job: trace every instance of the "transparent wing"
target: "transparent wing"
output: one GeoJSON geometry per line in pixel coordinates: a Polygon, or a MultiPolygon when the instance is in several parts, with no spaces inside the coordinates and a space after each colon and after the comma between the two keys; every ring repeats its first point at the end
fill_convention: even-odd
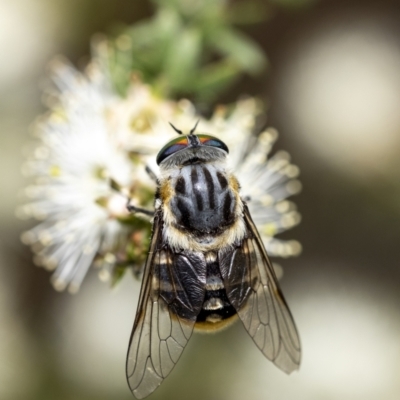
{"type": "Polygon", "coordinates": [[[247,236],[238,248],[233,251],[220,251],[220,266],[228,298],[231,303],[236,310],[246,329],[257,346],[267,358],[274,362],[274,364],[287,373],[299,368],[301,353],[299,336],[292,316],[278,284],[276,276],[261,239],[249,213],[247,206],[245,206],[244,216],[248,232],[247,236]]]}
{"type": "Polygon", "coordinates": [[[139,399],[146,397],[154,391],[171,371],[178,360],[192,333],[195,322],[204,298],[205,278],[205,265],[203,260],[203,276],[201,272],[202,261],[200,255],[194,254],[174,254],[167,246],[162,243],[162,216],[156,216],[154,221],[153,234],[149,253],[145,268],[138,308],[130,340],[127,358],[126,371],[128,383],[133,394],[139,399]],[[192,265],[197,262],[200,272],[192,265]]]}

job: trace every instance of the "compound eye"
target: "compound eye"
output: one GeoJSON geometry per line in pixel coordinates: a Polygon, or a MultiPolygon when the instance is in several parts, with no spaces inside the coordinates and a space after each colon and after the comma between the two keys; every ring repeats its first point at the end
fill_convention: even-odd
{"type": "Polygon", "coordinates": [[[171,155],[187,147],[188,147],[188,141],[186,136],[182,137],[179,137],[171,141],[164,146],[160,151],[157,156],[157,157],[156,161],[158,165],[164,160],[171,155]]]}
{"type": "Polygon", "coordinates": [[[220,149],[225,151],[225,152],[229,153],[229,150],[226,144],[219,139],[215,137],[208,135],[197,135],[202,145],[220,148],[220,149]]]}

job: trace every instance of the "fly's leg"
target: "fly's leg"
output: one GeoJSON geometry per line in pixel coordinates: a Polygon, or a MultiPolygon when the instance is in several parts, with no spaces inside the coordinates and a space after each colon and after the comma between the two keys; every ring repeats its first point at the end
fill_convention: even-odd
{"type": "MultiPolygon", "coordinates": [[[[149,210],[139,207],[133,206],[135,205],[130,204],[130,199],[128,199],[127,208],[129,212],[134,213],[141,213],[148,216],[153,217],[154,215],[154,210],[149,210]]],[[[157,177],[153,170],[147,165],[146,164],[145,169],[145,170],[149,177],[157,184],[158,182],[157,177]]]]}
{"type": "Polygon", "coordinates": [[[140,213],[153,217],[154,215],[154,211],[152,210],[148,210],[143,208],[137,207],[131,204],[130,203],[130,199],[128,199],[127,206],[128,211],[132,213],[140,213]]]}
{"type": "Polygon", "coordinates": [[[158,182],[157,177],[153,170],[147,165],[145,166],[145,170],[149,177],[157,184],[158,182]]]}
{"type": "Polygon", "coordinates": [[[139,213],[153,217],[154,215],[154,210],[149,210],[144,208],[133,206],[135,205],[130,204],[131,200],[129,196],[129,191],[113,179],[110,179],[110,187],[114,190],[119,193],[123,196],[127,198],[127,203],[126,207],[130,213],[139,213]]]}

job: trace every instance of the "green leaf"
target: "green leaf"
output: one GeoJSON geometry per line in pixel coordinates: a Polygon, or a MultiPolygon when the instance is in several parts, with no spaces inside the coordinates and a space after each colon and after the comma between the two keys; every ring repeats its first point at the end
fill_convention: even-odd
{"type": "Polygon", "coordinates": [[[214,99],[243,72],[253,74],[260,72],[267,64],[262,49],[251,39],[231,27],[234,20],[240,22],[254,20],[264,15],[256,6],[262,0],[253,0],[249,3],[243,1],[231,3],[226,0],[152,0],[156,5],[156,13],[151,19],[136,23],[122,31],[122,35],[113,42],[109,56],[110,73],[117,91],[124,95],[131,81],[132,72],[138,73],[142,80],[152,86],[159,95],[173,98],[186,97],[214,99]]]}
{"type": "Polygon", "coordinates": [[[124,265],[118,265],[116,266],[115,266],[112,272],[111,285],[113,288],[121,281],[127,271],[129,267],[124,265]]]}
{"type": "Polygon", "coordinates": [[[172,88],[185,91],[188,85],[192,83],[199,65],[202,48],[201,33],[196,29],[187,29],[181,31],[170,48],[165,61],[165,67],[164,72],[169,83],[172,88]]]}
{"type": "Polygon", "coordinates": [[[261,48],[254,42],[242,34],[231,29],[224,29],[226,30],[221,30],[214,33],[214,47],[233,60],[240,68],[249,73],[254,74],[259,73],[267,64],[266,58],[261,48]]]}
{"type": "Polygon", "coordinates": [[[220,92],[239,78],[241,72],[237,65],[228,61],[222,61],[212,64],[210,64],[201,71],[197,77],[195,82],[194,90],[199,98],[204,101],[210,101],[215,99],[220,92]]]}

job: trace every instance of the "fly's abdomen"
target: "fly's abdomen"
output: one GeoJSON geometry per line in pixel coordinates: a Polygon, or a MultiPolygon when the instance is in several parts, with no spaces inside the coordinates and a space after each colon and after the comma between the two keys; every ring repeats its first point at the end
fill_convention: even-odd
{"type": "Polygon", "coordinates": [[[206,263],[206,289],[203,303],[200,312],[197,317],[196,322],[196,328],[206,330],[217,330],[223,328],[231,321],[233,316],[237,315],[236,311],[229,301],[226,292],[220,271],[218,259],[216,253],[210,252],[205,255],[206,263]]]}
{"type": "Polygon", "coordinates": [[[229,186],[227,174],[211,164],[196,164],[183,167],[178,176],[174,177],[171,183],[175,193],[174,197],[171,201],[171,210],[175,216],[179,228],[195,233],[196,232],[203,234],[217,233],[227,228],[235,222],[235,198],[229,186]]]}

